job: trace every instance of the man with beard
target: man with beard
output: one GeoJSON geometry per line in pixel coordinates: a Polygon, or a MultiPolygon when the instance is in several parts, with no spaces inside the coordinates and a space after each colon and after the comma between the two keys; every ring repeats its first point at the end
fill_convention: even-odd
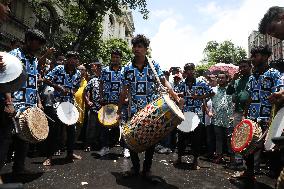
{"type": "MultiPolygon", "coordinates": [[[[253,74],[250,76],[247,87],[248,94],[249,92],[248,108],[245,108],[244,113],[244,117],[249,119],[257,123],[261,128],[263,133],[268,129],[271,116],[272,107],[273,103],[270,102],[268,97],[274,93],[283,90],[283,80],[279,79],[281,78],[280,72],[277,70],[269,67],[268,62],[268,58],[272,55],[271,49],[267,46],[258,46],[251,49],[251,55],[253,66],[253,74]]],[[[254,153],[248,155],[244,158],[246,162],[247,169],[243,173],[239,174],[233,175],[233,178],[244,179],[251,180],[251,181],[255,180],[255,166],[259,166],[260,162],[259,162],[262,149],[259,146],[254,153]]],[[[261,141],[262,143],[265,141],[261,141]]]]}
{"type": "MultiPolygon", "coordinates": [[[[64,65],[58,65],[47,74],[44,79],[44,83],[54,88],[55,89],[54,94],[54,99],[56,103],[69,102],[74,104],[74,95],[80,86],[81,76],[80,71],[76,69],[77,65],[79,61],[79,54],[73,51],[69,51],[66,55],[66,61],[64,65]]],[[[55,129],[61,127],[66,128],[67,132],[67,154],[66,159],[68,162],[72,162],[77,159],[81,159],[81,156],[74,154],[74,148],[76,136],[76,124],[67,126],[61,122],[55,114],[55,109],[54,111],[54,116],[51,117],[55,120],[55,125],[51,125],[50,127],[55,129]]],[[[47,158],[44,163],[46,165],[52,165],[51,159],[53,154],[58,150],[56,144],[61,143],[57,141],[53,141],[52,146],[47,147],[48,151],[47,158]]],[[[56,135],[59,132],[51,132],[56,135]]],[[[54,139],[58,138],[53,136],[54,139]]],[[[52,137],[51,135],[48,137],[52,137]]]]}
{"type": "MultiPolygon", "coordinates": [[[[148,58],[146,56],[148,48],[150,43],[149,39],[144,36],[139,34],[132,39],[132,51],[135,57],[129,65],[124,67],[123,80],[123,87],[121,91],[118,109],[119,118],[121,118],[122,106],[128,96],[131,108],[130,119],[140,110],[153,101],[159,97],[157,92],[158,86],[155,81],[155,77],[150,67],[148,58]]],[[[151,176],[151,170],[153,155],[154,155],[155,145],[151,146],[145,152],[145,158],[143,166],[142,175],[143,177],[147,177],[151,176]]],[[[138,176],[140,171],[140,162],[138,154],[134,151],[130,149],[130,156],[133,166],[130,170],[125,172],[123,175],[125,177],[134,176],[138,176]]],[[[162,84],[167,88],[171,96],[179,103],[180,99],[176,93],[173,90],[169,82],[166,80],[164,75],[160,68],[159,63],[153,62],[157,74],[160,79],[162,84]]]]}
{"type": "MultiPolygon", "coordinates": [[[[272,7],[269,8],[269,9],[261,20],[259,24],[259,31],[260,33],[265,35],[266,34],[270,35],[281,40],[284,40],[284,7],[274,6],[272,7]]],[[[283,105],[284,99],[284,90],[280,90],[279,92],[276,92],[272,94],[269,98],[269,99],[271,103],[275,103],[281,106],[283,105]]]]}

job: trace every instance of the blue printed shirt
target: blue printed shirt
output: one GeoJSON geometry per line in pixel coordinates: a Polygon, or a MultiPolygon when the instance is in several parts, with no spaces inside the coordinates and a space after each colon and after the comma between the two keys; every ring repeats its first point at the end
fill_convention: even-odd
{"type": "MultiPolygon", "coordinates": [[[[130,99],[131,107],[131,114],[133,115],[148,104],[150,103],[159,97],[158,92],[157,94],[158,85],[156,84],[156,80],[154,74],[151,69],[149,65],[147,58],[143,69],[139,70],[137,66],[135,66],[134,62],[131,63],[127,66],[125,66],[123,76],[123,84],[128,86],[130,87],[131,101],[130,99]]],[[[159,64],[153,61],[154,66],[159,78],[164,78],[163,72],[160,68],[159,64]]]]}
{"type": "Polygon", "coordinates": [[[97,77],[95,77],[91,79],[88,83],[85,89],[85,92],[89,92],[91,99],[90,97],[91,103],[92,101],[94,105],[95,106],[91,107],[91,110],[96,112],[97,111],[99,110],[101,106],[99,102],[100,101],[99,88],[100,79],[97,77]]]}
{"type": "MultiPolygon", "coordinates": [[[[81,78],[81,74],[79,70],[76,69],[73,74],[68,74],[65,69],[64,65],[58,65],[45,76],[45,78],[51,81],[51,82],[64,87],[65,88],[69,90],[73,90],[80,87],[81,78]]],[[[74,94],[73,96],[70,92],[66,95],[63,94],[56,90],[54,92],[54,97],[56,102],[66,102],[68,101],[72,103],[74,102],[74,94]]]]}
{"type": "Polygon", "coordinates": [[[272,106],[268,99],[268,98],[271,94],[280,90],[283,89],[283,80],[281,79],[281,75],[279,71],[271,68],[262,74],[260,75],[251,75],[249,79],[247,87],[247,91],[249,92],[251,100],[251,103],[249,107],[248,118],[256,122],[268,122],[270,118],[272,106]]]}
{"type": "Polygon", "coordinates": [[[123,69],[121,68],[117,71],[113,70],[111,66],[107,67],[102,70],[101,79],[102,83],[103,81],[103,96],[104,100],[108,103],[118,103],[119,99],[119,95],[121,91],[122,83],[122,77],[123,69]]]}
{"type": "Polygon", "coordinates": [[[26,108],[31,107],[37,106],[38,99],[37,94],[38,96],[37,80],[38,82],[38,70],[37,72],[38,61],[36,57],[29,57],[19,48],[18,48],[9,52],[10,54],[15,56],[19,59],[20,59],[23,64],[25,67],[27,75],[27,78],[21,89],[12,93],[14,108],[15,106],[15,111],[18,112],[18,111],[23,112],[26,108]]]}
{"type": "Polygon", "coordinates": [[[184,104],[183,110],[184,112],[188,112],[190,111],[196,113],[201,119],[203,115],[202,108],[203,100],[197,99],[193,99],[192,96],[200,96],[209,94],[214,93],[211,87],[204,81],[195,79],[195,80],[192,86],[191,87],[187,84],[186,80],[181,83],[178,87],[177,91],[178,93],[182,93],[184,96],[185,103],[184,104]]]}

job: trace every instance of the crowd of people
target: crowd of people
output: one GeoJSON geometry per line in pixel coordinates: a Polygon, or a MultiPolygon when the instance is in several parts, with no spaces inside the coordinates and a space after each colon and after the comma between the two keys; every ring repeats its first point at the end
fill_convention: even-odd
{"type": "MultiPolygon", "coordinates": [[[[66,162],[72,162],[83,159],[80,155],[74,153],[77,140],[81,140],[84,144],[82,148],[86,152],[94,151],[102,157],[107,156],[114,145],[119,144],[125,158],[130,158],[133,166],[130,170],[123,173],[123,177],[137,176],[150,177],[151,173],[152,160],[155,152],[164,154],[177,153],[175,164],[181,164],[183,156],[187,155],[186,150],[189,146],[193,157],[192,170],[199,170],[199,157],[203,155],[215,164],[225,164],[228,169],[244,169],[243,162],[246,166],[245,171],[232,176],[232,179],[245,179],[254,180],[256,173],[260,171],[261,160],[267,160],[267,165],[273,174],[278,175],[283,165],[281,151],[270,152],[263,157],[263,147],[260,147],[253,153],[243,157],[233,152],[231,146],[231,138],[233,130],[243,119],[247,118],[259,124],[263,131],[268,130],[272,115],[272,104],[283,106],[284,98],[284,81],[283,74],[284,70],[272,68],[268,61],[272,52],[268,46],[256,46],[251,51],[251,57],[238,62],[239,72],[231,77],[226,71],[212,72],[205,72],[203,76],[196,76],[195,63],[186,63],[182,69],[174,67],[167,71],[163,71],[158,63],[147,58],[147,53],[150,43],[149,39],[143,35],[137,35],[132,40],[133,59],[126,66],[121,65],[122,53],[119,49],[113,49],[110,55],[112,61],[103,64],[97,58],[85,65],[80,63],[80,56],[79,52],[69,51],[63,54],[57,52],[52,48],[48,48],[44,53],[39,53],[41,49],[46,43],[46,39],[43,33],[36,29],[30,29],[25,34],[24,44],[15,44],[9,53],[20,59],[24,66],[27,73],[26,83],[18,90],[7,93],[1,93],[0,110],[0,170],[12,156],[14,174],[30,174],[24,163],[29,151],[39,151],[45,155],[44,166],[53,166],[53,156],[59,156],[66,148],[66,162]],[[117,119],[123,124],[130,120],[137,112],[159,97],[159,85],[156,80],[156,76],[160,79],[161,83],[183,112],[192,112],[199,116],[200,122],[193,132],[184,132],[180,130],[172,122],[173,131],[164,138],[156,145],[149,147],[145,152],[145,158],[141,173],[138,153],[128,147],[126,142],[119,135],[120,131],[119,127],[109,128],[102,125],[98,119],[98,112],[102,106],[112,103],[118,106],[117,119]],[[19,112],[23,111],[30,107],[37,107],[43,110],[48,117],[49,133],[47,138],[44,142],[33,145],[17,136],[12,118],[19,112]],[[56,111],[57,105],[63,102],[70,102],[78,108],[80,116],[76,124],[66,125],[59,119],[56,111]],[[151,69],[150,62],[154,64],[155,74],[151,69]],[[174,78],[171,83],[169,77],[174,78]]],[[[259,31],[264,34],[268,34],[283,40],[284,36],[284,7],[271,7],[265,15],[260,24],[259,31]]],[[[4,22],[9,11],[7,0],[0,4],[0,21],[4,22]]],[[[0,58],[0,71],[5,72],[5,62],[0,58]]]]}

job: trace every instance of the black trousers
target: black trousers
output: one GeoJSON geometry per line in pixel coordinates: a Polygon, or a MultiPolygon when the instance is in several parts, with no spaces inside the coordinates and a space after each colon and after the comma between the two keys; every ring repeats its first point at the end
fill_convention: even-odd
{"type": "Polygon", "coordinates": [[[9,119],[6,113],[4,113],[4,106],[0,107],[0,170],[1,170],[5,163],[10,144],[12,140],[12,127],[11,123],[8,122],[9,119]]]}
{"type": "Polygon", "coordinates": [[[191,139],[192,145],[192,155],[196,158],[199,156],[201,147],[201,141],[202,127],[203,127],[202,125],[198,125],[198,126],[194,131],[189,133],[185,133],[180,131],[178,131],[178,141],[177,145],[178,151],[178,157],[180,157],[184,155],[185,150],[188,143],[187,140],[190,139],[191,139]]]}
{"type": "MultiPolygon", "coordinates": [[[[145,153],[145,157],[143,165],[143,172],[147,172],[151,170],[152,162],[153,157],[155,149],[155,146],[152,146],[146,150],[145,153]]],[[[132,150],[130,150],[130,156],[133,166],[134,170],[137,172],[141,171],[140,170],[140,160],[137,152],[136,152],[132,150]]]]}
{"type": "Polygon", "coordinates": [[[62,128],[56,123],[59,123],[60,122],[56,115],[53,107],[47,106],[48,107],[44,107],[44,112],[56,122],[54,122],[48,119],[49,131],[48,137],[47,138],[45,142],[46,142],[46,156],[49,157],[53,156],[53,154],[61,147],[57,144],[60,144],[60,140],[62,128]]]}
{"type": "Polygon", "coordinates": [[[13,171],[20,171],[24,169],[25,167],[25,159],[27,155],[29,148],[29,143],[21,139],[16,135],[12,137],[12,131],[14,126],[12,121],[11,118],[9,118],[8,114],[4,113],[3,108],[0,113],[0,170],[4,166],[7,156],[8,151],[12,140],[13,138],[14,144],[15,155],[14,158],[13,171]]]}

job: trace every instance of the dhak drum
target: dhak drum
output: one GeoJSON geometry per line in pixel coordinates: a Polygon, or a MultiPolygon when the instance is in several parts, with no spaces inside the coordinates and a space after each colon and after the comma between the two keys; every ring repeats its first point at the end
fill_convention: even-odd
{"type": "Polygon", "coordinates": [[[0,92],[4,93],[16,91],[20,89],[26,81],[27,76],[25,68],[21,61],[16,57],[8,53],[4,52],[0,52],[0,56],[2,56],[2,60],[5,64],[5,69],[4,71],[0,71],[0,92]]]}
{"type": "Polygon", "coordinates": [[[264,145],[265,146],[265,150],[269,151],[273,149],[275,145],[272,141],[272,138],[276,137],[280,137],[283,131],[284,127],[284,107],[278,111],[276,115],[272,121],[271,125],[270,126],[267,134],[266,137],[264,145]]]}
{"type": "Polygon", "coordinates": [[[27,109],[19,115],[19,124],[17,128],[19,129],[18,134],[19,137],[24,140],[30,143],[37,143],[46,139],[48,135],[49,131],[48,121],[43,111],[40,109],[36,107],[32,107],[27,109]]]}
{"type": "Polygon", "coordinates": [[[169,95],[165,94],[161,96],[161,97],[149,104],[144,108],[139,111],[134,115],[130,121],[123,125],[122,132],[124,138],[129,148],[137,152],[141,152],[145,150],[158,142],[176,127],[174,126],[179,124],[185,119],[183,114],[177,105],[170,99],[169,95]]]}
{"type": "Polygon", "coordinates": [[[114,104],[109,104],[102,106],[100,110],[98,112],[98,119],[101,124],[106,127],[110,128],[118,126],[117,114],[118,106],[114,104]]]}
{"type": "Polygon", "coordinates": [[[56,113],[58,117],[61,122],[67,125],[72,125],[76,124],[79,118],[79,112],[78,110],[72,103],[68,102],[61,102],[63,103],[58,103],[54,106],[56,106],[56,113]]]}
{"type": "Polygon", "coordinates": [[[234,129],[232,136],[231,141],[232,150],[237,153],[239,153],[244,156],[246,156],[254,152],[257,147],[257,142],[261,139],[262,135],[262,131],[258,124],[248,119],[245,119],[239,123],[234,129]]]}
{"type": "Polygon", "coordinates": [[[196,129],[200,122],[200,120],[198,116],[198,115],[193,112],[184,112],[184,114],[185,120],[181,122],[181,124],[176,127],[181,131],[186,133],[194,131],[196,129]]]}

